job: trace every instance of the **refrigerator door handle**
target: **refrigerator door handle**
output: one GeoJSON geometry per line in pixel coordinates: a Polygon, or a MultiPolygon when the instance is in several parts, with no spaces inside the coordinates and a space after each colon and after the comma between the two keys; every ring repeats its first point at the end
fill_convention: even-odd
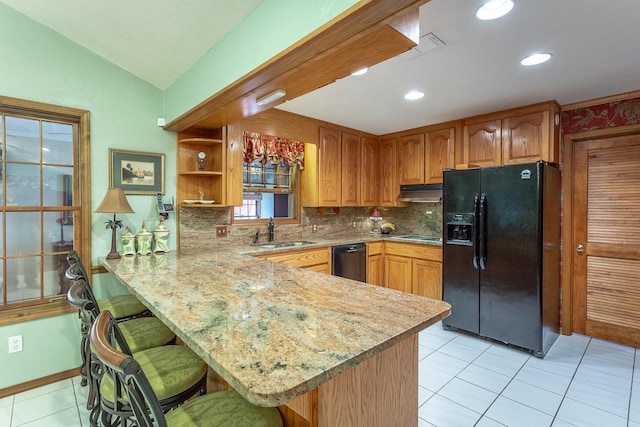
{"type": "Polygon", "coordinates": [[[487,259],[487,234],[486,236],[487,230],[486,231],[487,221],[487,198],[484,192],[480,197],[479,208],[479,212],[480,216],[479,221],[480,225],[478,246],[479,248],[479,266],[481,270],[486,269],[487,259]]]}
{"type": "Polygon", "coordinates": [[[477,192],[474,196],[473,209],[473,231],[477,235],[473,236],[474,242],[474,250],[473,265],[475,269],[479,269],[479,229],[478,225],[479,205],[479,195],[477,192]]]}

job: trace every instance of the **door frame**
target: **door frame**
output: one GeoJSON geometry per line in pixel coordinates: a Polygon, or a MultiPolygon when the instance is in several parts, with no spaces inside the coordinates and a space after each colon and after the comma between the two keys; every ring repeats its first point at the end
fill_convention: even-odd
{"type": "Polygon", "coordinates": [[[562,300],[562,325],[561,334],[570,335],[573,330],[572,318],[573,310],[572,302],[573,286],[573,258],[574,254],[573,245],[573,195],[574,153],[575,144],[587,140],[595,140],[636,134],[640,134],[640,124],[588,131],[565,135],[563,139],[563,160],[564,168],[563,172],[562,213],[562,300]]]}

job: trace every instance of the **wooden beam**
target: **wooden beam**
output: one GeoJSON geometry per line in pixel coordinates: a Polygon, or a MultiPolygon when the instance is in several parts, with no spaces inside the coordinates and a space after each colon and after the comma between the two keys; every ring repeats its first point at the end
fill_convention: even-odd
{"type": "Polygon", "coordinates": [[[319,88],[366,66],[374,65],[408,50],[417,45],[419,34],[418,8],[430,0],[373,0],[362,1],[281,53],[204,101],[165,126],[164,130],[181,131],[191,128],[215,128],[227,125],[319,88]],[[255,100],[276,89],[284,89],[287,93],[284,98],[265,106],[256,106],[255,100]]]}

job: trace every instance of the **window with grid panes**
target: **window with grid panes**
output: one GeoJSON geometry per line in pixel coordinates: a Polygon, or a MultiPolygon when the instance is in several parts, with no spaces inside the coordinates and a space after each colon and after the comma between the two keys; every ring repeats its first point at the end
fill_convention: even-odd
{"type": "Polygon", "coordinates": [[[2,243],[0,250],[0,312],[16,308],[39,306],[62,300],[67,305],[65,298],[70,282],[63,277],[67,267],[66,256],[75,245],[77,251],[81,245],[75,241],[76,229],[81,219],[79,192],[79,130],[81,117],[68,114],[75,111],[80,115],[82,111],[22,101],[19,108],[10,99],[0,99],[0,136],[1,146],[0,207],[1,221],[0,232],[2,243]]]}
{"type": "Polygon", "coordinates": [[[275,164],[268,161],[263,163],[259,160],[255,160],[251,163],[243,162],[243,205],[234,208],[234,220],[243,220],[267,218],[296,218],[295,187],[295,173],[288,164],[283,162],[275,164]]]}

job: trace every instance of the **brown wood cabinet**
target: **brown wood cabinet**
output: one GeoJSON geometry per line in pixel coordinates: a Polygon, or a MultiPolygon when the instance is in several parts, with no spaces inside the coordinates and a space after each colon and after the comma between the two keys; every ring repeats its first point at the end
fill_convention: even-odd
{"type": "Polygon", "coordinates": [[[377,139],[366,137],[362,137],[361,142],[361,150],[360,161],[358,169],[360,173],[360,191],[361,197],[360,206],[374,206],[378,205],[380,197],[380,187],[379,150],[379,144],[377,139]]]}
{"type": "Polygon", "coordinates": [[[226,205],[226,186],[225,182],[226,164],[226,128],[222,128],[218,132],[198,133],[192,133],[182,132],[177,135],[177,187],[176,202],[179,207],[200,208],[226,205]],[[202,193],[203,200],[214,200],[216,204],[185,203],[184,200],[199,200],[202,193]],[[198,152],[204,152],[206,156],[204,163],[204,170],[200,170],[197,156],[198,152]]]}
{"type": "Polygon", "coordinates": [[[361,156],[361,136],[342,132],[341,137],[341,148],[342,152],[341,161],[341,206],[361,206],[360,160],[361,156]]]}
{"type": "Polygon", "coordinates": [[[378,204],[379,183],[378,168],[378,148],[376,139],[356,134],[327,128],[320,127],[319,144],[305,144],[305,168],[302,174],[302,206],[323,207],[358,206],[374,206],[378,204]]]}
{"type": "Polygon", "coordinates": [[[256,257],[293,266],[310,270],[327,274],[331,274],[331,247],[325,247],[323,248],[316,248],[304,250],[298,250],[269,254],[256,255],[256,257]]]}
{"type": "Polygon", "coordinates": [[[388,139],[382,139],[379,144],[380,154],[380,200],[379,202],[381,206],[398,206],[397,197],[399,193],[399,188],[396,170],[396,138],[390,138],[388,139]]]}
{"type": "Polygon", "coordinates": [[[405,136],[397,138],[397,155],[396,159],[397,165],[398,185],[420,184],[424,183],[424,132],[418,134],[405,136]]]}
{"type": "Polygon", "coordinates": [[[381,138],[380,145],[381,173],[380,171],[381,206],[403,206],[407,204],[395,202],[401,185],[442,183],[443,175],[443,169],[455,167],[455,156],[456,146],[462,146],[461,142],[457,142],[456,138],[461,139],[461,121],[458,120],[386,135],[381,138]],[[389,160],[395,157],[395,161],[389,160]],[[391,170],[395,168],[395,173],[391,170]]]}
{"type": "Polygon", "coordinates": [[[339,207],[341,203],[341,172],[342,168],[341,158],[342,154],[340,136],[340,131],[320,127],[318,144],[305,143],[305,167],[301,175],[301,200],[302,206],[309,206],[318,207],[322,206],[331,207],[339,207]]]}
{"type": "Polygon", "coordinates": [[[441,300],[442,298],[442,265],[441,261],[437,261],[417,259],[412,259],[412,293],[418,295],[441,300]]]}
{"type": "Polygon", "coordinates": [[[384,253],[383,242],[379,241],[380,242],[371,242],[367,243],[367,283],[379,286],[384,286],[384,267],[383,263],[384,257],[384,253]]]}
{"type": "Polygon", "coordinates": [[[540,159],[554,161],[558,161],[553,154],[553,146],[558,144],[554,142],[554,112],[546,109],[541,111],[509,117],[502,120],[502,154],[503,164],[517,164],[534,162],[540,159]]]}
{"type": "Polygon", "coordinates": [[[527,163],[543,160],[551,162],[559,162],[559,107],[555,100],[533,105],[465,119],[463,131],[463,163],[478,166],[492,166],[527,163]]]}
{"type": "Polygon", "coordinates": [[[412,259],[402,256],[385,254],[384,259],[384,279],[385,287],[409,293],[412,293],[412,259]]]}
{"type": "Polygon", "coordinates": [[[396,242],[386,241],[384,245],[384,268],[385,286],[394,289],[436,299],[442,299],[442,247],[434,245],[424,245],[396,242]]]}
{"type": "Polygon", "coordinates": [[[449,127],[444,129],[431,131],[425,134],[424,182],[428,184],[443,182],[443,168],[454,168],[454,161],[455,127],[449,127]]]}
{"type": "Polygon", "coordinates": [[[342,168],[341,155],[342,155],[341,148],[340,132],[335,130],[324,128],[320,128],[318,167],[319,172],[318,177],[318,206],[340,206],[341,202],[341,172],[342,168]]]}
{"type": "Polygon", "coordinates": [[[501,120],[490,120],[482,122],[465,124],[463,131],[463,139],[464,163],[477,166],[493,166],[502,164],[501,127],[501,120]]]}

